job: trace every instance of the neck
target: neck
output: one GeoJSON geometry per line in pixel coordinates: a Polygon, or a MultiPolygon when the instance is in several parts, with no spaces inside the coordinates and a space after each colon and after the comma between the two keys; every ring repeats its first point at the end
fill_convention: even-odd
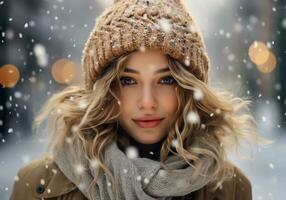
{"type": "Polygon", "coordinates": [[[127,147],[130,146],[134,146],[138,149],[139,157],[144,158],[148,158],[150,159],[159,161],[160,159],[160,153],[161,147],[164,141],[164,138],[161,140],[155,143],[151,144],[143,144],[138,142],[133,138],[127,134],[125,130],[121,128],[120,127],[118,133],[120,138],[118,141],[118,145],[121,150],[125,152],[127,147]]]}

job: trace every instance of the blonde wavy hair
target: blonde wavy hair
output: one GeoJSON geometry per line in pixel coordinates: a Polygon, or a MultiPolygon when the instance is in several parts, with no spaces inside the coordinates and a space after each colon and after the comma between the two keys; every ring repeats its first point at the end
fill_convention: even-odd
{"type": "MultiPolygon", "coordinates": [[[[249,108],[251,100],[236,97],[230,92],[213,88],[196,78],[192,71],[188,70],[185,65],[166,54],[172,75],[176,81],[178,106],[174,123],[170,126],[170,130],[163,143],[160,153],[160,161],[163,162],[168,156],[169,152],[173,152],[183,158],[191,165],[195,167],[198,173],[201,166],[199,155],[211,158],[215,160],[215,164],[212,170],[214,179],[210,182],[216,183],[221,182],[232,175],[233,170],[231,166],[227,161],[227,157],[226,153],[232,148],[239,149],[241,139],[253,142],[257,144],[261,143],[265,144],[267,141],[258,136],[256,123],[249,108]],[[200,118],[200,123],[188,123],[188,115],[191,111],[198,114],[200,118]],[[199,99],[193,98],[197,91],[203,93],[203,98],[199,99]],[[172,151],[171,146],[175,139],[178,145],[175,146],[176,152],[172,151]],[[201,145],[200,147],[191,145],[194,140],[198,141],[201,145]]],[[[109,175],[114,189],[114,178],[111,173],[102,160],[102,154],[105,147],[113,140],[117,140],[118,117],[120,116],[120,111],[119,98],[115,95],[119,82],[119,74],[123,69],[129,54],[124,54],[109,65],[97,80],[94,81],[94,86],[92,91],[88,91],[82,86],[70,86],[58,93],[53,95],[42,108],[39,114],[34,121],[34,127],[40,125],[43,121],[48,120],[49,144],[48,149],[60,148],[67,138],[72,140],[74,145],[79,145],[84,151],[89,159],[98,161],[98,170],[92,184],[96,184],[99,174],[103,171],[109,175]]],[[[216,184],[215,189],[220,185],[216,184]]]]}

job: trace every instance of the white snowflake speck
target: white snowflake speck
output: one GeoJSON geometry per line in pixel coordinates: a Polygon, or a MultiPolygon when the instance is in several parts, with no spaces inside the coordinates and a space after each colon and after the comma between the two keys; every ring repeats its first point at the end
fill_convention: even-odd
{"type": "Polygon", "coordinates": [[[79,187],[78,185],[79,189],[84,190],[86,187],[86,183],[85,185],[82,181],[80,184],[79,182],[79,187]]]}
{"type": "Polygon", "coordinates": [[[262,121],[265,122],[267,121],[267,118],[264,116],[262,116],[262,121]]]}
{"type": "Polygon", "coordinates": [[[123,170],[125,174],[129,171],[126,169],[123,170]]]}
{"type": "Polygon", "coordinates": [[[14,94],[14,97],[18,99],[20,99],[22,97],[22,93],[18,91],[17,90],[14,94]]]}
{"type": "Polygon", "coordinates": [[[192,124],[196,124],[199,123],[200,119],[198,114],[196,112],[190,111],[187,116],[188,122],[192,124]]]}
{"type": "Polygon", "coordinates": [[[43,179],[40,180],[41,185],[45,185],[45,180],[43,179]]]}
{"type": "Polygon", "coordinates": [[[97,169],[99,165],[97,160],[96,159],[92,159],[91,161],[90,159],[90,165],[93,169],[97,169]]]}
{"type": "Polygon", "coordinates": [[[137,181],[141,181],[142,177],[141,176],[137,176],[136,179],[137,181]]]}
{"type": "Polygon", "coordinates": [[[77,164],[76,163],[75,168],[76,173],[81,174],[83,173],[85,169],[84,168],[82,164],[77,164]]]}
{"type": "Polygon", "coordinates": [[[171,31],[172,26],[169,20],[164,18],[163,18],[159,20],[159,24],[162,30],[167,33],[171,31]]]}
{"type": "Polygon", "coordinates": [[[66,143],[68,144],[72,144],[72,138],[70,137],[66,137],[65,140],[66,143]]]}
{"type": "Polygon", "coordinates": [[[126,150],[126,154],[129,159],[133,159],[138,157],[138,149],[137,148],[133,146],[129,146],[126,150]]]}
{"type": "Polygon", "coordinates": [[[77,125],[72,125],[71,129],[72,133],[76,133],[79,129],[77,125]]]}
{"type": "Polygon", "coordinates": [[[158,175],[162,177],[165,177],[167,173],[166,174],[166,170],[159,170],[158,175]]]}
{"type": "Polygon", "coordinates": [[[177,139],[173,139],[171,145],[176,148],[178,145],[178,140],[177,139]]]}
{"type": "Polygon", "coordinates": [[[203,90],[196,88],[198,89],[194,89],[194,94],[193,95],[194,99],[198,101],[203,99],[204,95],[202,91],[203,90]]]}
{"type": "Polygon", "coordinates": [[[184,62],[186,66],[190,66],[191,62],[190,64],[190,57],[188,56],[187,55],[184,61],[184,62]]]}
{"type": "Polygon", "coordinates": [[[37,63],[40,67],[46,67],[48,64],[48,55],[47,55],[45,47],[41,44],[36,44],[34,47],[33,51],[34,51],[36,57],[37,63]]]}
{"type": "Polygon", "coordinates": [[[16,175],[14,178],[14,181],[17,181],[15,182],[19,181],[19,176],[16,175]]]}
{"type": "Polygon", "coordinates": [[[205,129],[206,127],[206,125],[205,124],[201,124],[201,129],[205,129]]]}
{"type": "Polygon", "coordinates": [[[273,163],[270,163],[269,166],[271,169],[274,169],[274,167],[273,163]]]}
{"type": "Polygon", "coordinates": [[[145,184],[148,184],[149,183],[149,179],[147,178],[145,178],[144,181],[145,184]]]}

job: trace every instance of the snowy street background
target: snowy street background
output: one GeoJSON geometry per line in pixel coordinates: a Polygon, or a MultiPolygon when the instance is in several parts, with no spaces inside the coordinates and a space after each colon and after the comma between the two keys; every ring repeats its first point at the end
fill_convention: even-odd
{"type": "MultiPolygon", "coordinates": [[[[31,130],[34,117],[44,103],[52,94],[61,90],[71,84],[79,82],[83,78],[79,76],[82,51],[85,42],[98,17],[107,5],[111,5],[111,0],[85,0],[81,1],[73,0],[0,0],[0,166],[0,200],[8,200],[11,193],[14,178],[18,170],[30,161],[40,157],[46,149],[45,133],[35,136],[31,130]],[[8,74],[11,70],[15,76],[9,76],[14,85],[6,85],[8,74]]],[[[211,62],[211,84],[220,86],[233,92],[238,96],[252,97],[253,102],[251,109],[256,120],[261,135],[274,140],[274,144],[269,147],[261,149],[252,149],[249,160],[241,160],[230,154],[230,159],[240,167],[251,180],[253,189],[253,200],[282,200],[286,199],[285,187],[286,183],[286,73],[286,2],[282,0],[262,0],[258,1],[240,0],[184,0],[186,6],[200,28],[203,34],[211,62]]]]}

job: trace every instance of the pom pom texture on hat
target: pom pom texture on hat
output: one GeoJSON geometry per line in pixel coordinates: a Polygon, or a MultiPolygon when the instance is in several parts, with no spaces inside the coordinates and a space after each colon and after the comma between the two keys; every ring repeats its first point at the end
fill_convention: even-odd
{"type": "Polygon", "coordinates": [[[189,70],[199,79],[207,83],[210,65],[205,45],[203,39],[190,14],[183,5],[180,0],[112,0],[115,2],[109,7],[98,17],[94,28],[91,32],[83,51],[82,63],[84,72],[85,82],[86,89],[92,89],[95,80],[105,67],[114,59],[126,53],[142,49],[142,47],[159,49],[187,66],[189,70]]]}

